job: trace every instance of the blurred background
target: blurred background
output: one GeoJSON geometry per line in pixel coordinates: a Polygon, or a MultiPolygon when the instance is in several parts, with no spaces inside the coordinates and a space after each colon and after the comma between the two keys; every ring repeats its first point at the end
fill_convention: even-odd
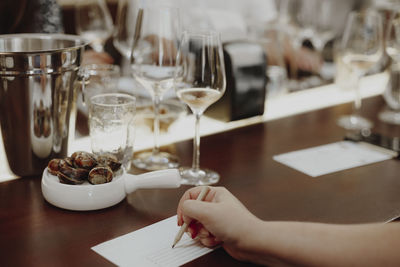
{"type": "MultiPolygon", "coordinates": [[[[400,124],[400,89],[398,64],[400,47],[400,24],[398,16],[400,1],[392,0],[176,0],[68,0],[32,1],[18,0],[27,7],[31,5],[40,11],[42,6],[59,8],[60,14],[50,14],[47,21],[50,26],[36,28],[28,23],[32,18],[29,14],[17,13],[20,27],[0,27],[1,33],[24,32],[61,32],[80,35],[91,43],[86,49],[82,69],[85,73],[85,78],[82,82],[86,88],[85,94],[78,96],[77,138],[87,136],[89,132],[87,121],[87,100],[95,94],[118,91],[134,95],[137,99],[137,149],[150,148],[152,140],[148,137],[153,131],[154,110],[151,93],[135,80],[132,69],[131,58],[134,36],[140,26],[139,10],[149,6],[171,6],[180,8],[182,30],[213,29],[221,34],[226,70],[226,91],[221,100],[211,106],[205,113],[206,126],[201,130],[202,134],[218,132],[230,127],[219,122],[239,121],[236,125],[241,125],[240,120],[256,118],[255,121],[273,119],[329,105],[354,101],[355,110],[360,110],[362,97],[367,87],[374,87],[379,82],[363,84],[362,78],[379,73],[389,74],[389,80],[383,79],[372,94],[382,94],[387,104],[387,109],[378,116],[383,121],[393,124],[400,124]],[[313,96],[297,94],[315,88],[325,89],[329,96],[322,97],[317,92],[313,96]],[[367,14],[361,20],[351,19],[353,12],[367,14]],[[357,36],[356,40],[349,40],[348,36],[357,36]],[[379,17],[377,21],[373,19],[376,13],[379,17]]],[[[179,139],[190,138],[192,134],[181,132],[193,129],[187,127],[188,108],[178,100],[175,91],[172,87],[163,94],[160,111],[160,144],[168,144],[179,139]],[[169,136],[164,138],[163,134],[170,132],[169,136]],[[184,121],[175,126],[178,120],[184,121]]],[[[9,16],[1,18],[6,26],[13,20],[9,16]]],[[[0,5],[4,9],[14,1],[7,0],[0,5]]],[[[344,128],[356,128],[355,124],[349,126],[339,123],[344,128]]],[[[46,24],[40,20],[35,22],[40,26],[46,24]]]]}

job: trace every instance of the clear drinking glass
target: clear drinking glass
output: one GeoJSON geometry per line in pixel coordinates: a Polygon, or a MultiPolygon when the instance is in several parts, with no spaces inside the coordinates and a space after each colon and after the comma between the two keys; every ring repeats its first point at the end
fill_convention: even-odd
{"type": "Polygon", "coordinates": [[[248,39],[252,42],[257,43],[262,46],[265,52],[267,57],[268,65],[266,72],[266,76],[268,81],[266,87],[266,95],[267,93],[266,102],[269,98],[281,95],[287,93],[287,89],[288,77],[286,65],[284,57],[283,44],[283,33],[279,31],[279,26],[273,25],[262,25],[257,24],[253,25],[248,25],[248,39]]]}
{"type": "Polygon", "coordinates": [[[193,162],[192,167],[182,167],[181,170],[182,183],[193,185],[206,185],[218,183],[220,177],[218,173],[207,169],[200,169],[199,163],[200,157],[200,137],[199,133],[200,121],[201,116],[208,107],[222,97],[225,91],[226,85],[225,71],[223,53],[219,33],[206,31],[204,32],[184,32],[177,58],[177,62],[178,66],[175,78],[175,88],[178,98],[189,106],[196,118],[195,129],[195,135],[193,144],[193,162]]]}
{"type": "MultiPolygon", "coordinates": [[[[307,56],[303,56],[302,46],[305,40],[310,41],[321,60],[324,60],[324,48],[329,41],[335,38],[338,34],[343,32],[343,23],[347,17],[352,8],[353,1],[321,0],[278,0],[279,22],[280,26],[292,39],[293,51],[288,50],[289,54],[297,55],[297,60],[291,60],[289,67],[291,80],[288,86],[292,89],[308,88],[322,82],[314,78],[304,82],[298,81],[298,69],[302,67],[310,64],[314,65],[312,58],[317,59],[315,54],[313,57],[308,57],[309,62],[304,62],[307,56]]],[[[321,67],[314,66],[311,71],[318,75],[324,80],[330,80],[333,75],[333,67],[330,63],[325,61],[321,67]]]]}
{"type": "Polygon", "coordinates": [[[390,73],[390,77],[389,82],[385,91],[383,95],[388,107],[378,115],[379,119],[385,122],[400,125],[400,13],[394,11],[390,18],[388,25],[388,29],[386,33],[386,51],[392,60],[392,64],[389,68],[390,73]]]}
{"type": "Polygon", "coordinates": [[[110,93],[114,93],[118,92],[118,83],[120,76],[120,70],[119,66],[115,65],[107,64],[89,64],[81,67],[80,71],[82,86],[82,96],[78,98],[77,105],[78,109],[85,114],[89,113],[88,112],[88,107],[91,97],[100,94],[110,93]]]}
{"type": "Polygon", "coordinates": [[[311,41],[314,47],[317,52],[322,53],[323,50],[327,42],[333,38],[336,34],[334,26],[336,23],[337,16],[336,7],[338,1],[334,0],[301,0],[300,3],[299,14],[298,12],[297,18],[299,25],[302,30],[302,37],[311,41]]]}
{"type": "Polygon", "coordinates": [[[111,154],[117,157],[118,161],[122,163],[125,168],[129,168],[131,159],[133,154],[134,134],[134,121],[135,117],[136,101],[135,97],[125,94],[112,93],[110,94],[102,94],[94,96],[90,99],[89,112],[89,127],[91,142],[92,152],[97,155],[106,154],[111,154]]]}
{"type": "Polygon", "coordinates": [[[111,16],[105,1],[103,0],[88,0],[86,1],[80,1],[77,5],[75,11],[75,16],[76,30],[78,34],[90,42],[91,47],[97,52],[104,52],[104,47],[105,41],[111,36],[113,29],[113,24],[111,16]]]}
{"type": "Polygon", "coordinates": [[[159,123],[160,103],[165,92],[173,87],[173,81],[176,65],[176,56],[181,35],[179,11],[175,8],[159,8],[154,7],[150,8],[142,9],[138,15],[137,30],[134,35],[132,54],[132,68],[135,79],[145,87],[151,95],[153,101],[154,111],[154,146],[152,152],[144,152],[134,155],[133,163],[137,168],[148,170],[155,170],[179,167],[178,158],[174,155],[164,152],[160,152],[159,137],[160,130],[159,123]]]}
{"type": "Polygon", "coordinates": [[[141,25],[137,23],[139,11],[139,0],[119,0],[118,5],[113,43],[117,49],[125,58],[130,59],[132,50],[134,36],[136,25],[141,25]]]}
{"type": "Polygon", "coordinates": [[[361,107],[361,95],[359,85],[360,78],[367,74],[370,69],[380,60],[383,54],[382,20],[379,14],[376,12],[369,10],[370,11],[356,12],[351,12],[347,21],[344,33],[338,48],[338,52],[341,58],[342,63],[347,66],[353,76],[357,79],[356,81],[354,111],[352,115],[339,117],[338,125],[349,130],[353,130],[368,129],[372,127],[372,123],[365,118],[361,117],[358,113],[361,107]]]}
{"type": "Polygon", "coordinates": [[[99,94],[109,93],[118,91],[118,81],[120,77],[120,70],[119,66],[115,65],[107,64],[90,64],[84,66],[81,68],[84,73],[86,79],[84,80],[85,84],[84,89],[84,100],[89,101],[92,96],[99,94]]]}

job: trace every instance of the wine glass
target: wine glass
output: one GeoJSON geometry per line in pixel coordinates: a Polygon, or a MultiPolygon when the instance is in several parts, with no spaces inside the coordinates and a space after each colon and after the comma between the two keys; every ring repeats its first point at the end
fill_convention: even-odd
{"type": "MultiPolygon", "coordinates": [[[[301,36],[305,39],[309,39],[317,52],[322,53],[323,50],[327,42],[331,40],[335,36],[338,29],[335,25],[338,25],[337,21],[338,17],[343,16],[344,12],[340,9],[343,9],[341,1],[331,0],[302,0],[300,3],[297,19],[302,32],[301,36]]],[[[345,9],[346,12],[349,9],[345,9]]]]}
{"type": "Polygon", "coordinates": [[[152,152],[144,152],[134,155],[133,163],[137,168],[148,170],[158,170],[168,168],[174,168],[179,166],[177,157],[171,154],[164,152],[160,152],[159,137],[160,130],[159,125],[159,119],[160,103],[165,92],[173,87],[173,81],[176,65],[176,57],[181,34],[180,29],[180,20],[178,8],[160,7],[150,7],[150,8],[141,9],[136,26],[137,31],[134,34],[131,65],[135,79],[144,87],[148,90],[152,98],[155,116],[154,117],[154,146],[152,152]]]}
{"type": "Polygon", "coordinates": [[[385,91],[383,95],[386,102],[389,108],[379,113],[378,118],[385,122],[400,125],[400,17],[398,12],[394,12],[390,17],[388,25],[388,29],[386,33],[386,51],[392,60],[392,64],[389,68],[390,73],[390,77],[389,82],[385,91]]]}
{"type": "Polygon", "coordinates": [[[177,72],[175,78],[175,88],[178,98],[189,106],[196,118],[195,129],[195,136],[193,144],[193,162],[192,167],[181,167],[182,184],[203,185],[216,184],[219,180],[219,174],[211,170],[205,169],[200,169],[199,165],[200,153],[200,143],[199,126],[201,116],[208,107],[222,97],[226,87],[226,83],[224,61],[222,47],[219,34],[215,32],[206,31],[202,32],[193,32],[185,31],[183,35],[177,58],[177,72]]]}
{"type": "Polygon", "coordinates": [[[130,59],[133,45],[134,34],[136,27],[138,18],[139,8],[139,0],[119,0],[116,19],[116,23],[113,40],[113,44],[117,49],[125,58],[130,59]]]}
{"type": "Polygon", "coordinates": [[[104,47],[105,41],[111,36],[113,29],[113,22],[105,1],[103,0],[89,0],[87,1],[81,1],[76,7],[75,12],[76,30],[78,34],[90,42],[91,47],[97,52],[104,52],[104,47]]]}
{"type": "Polygon", "coordinates": [[[320,84],[323,80],[329,80],[333,78],[334,74],[334,65],[328,60],[324,60],[326,55],[324,49],[327,43],[335,38],[338,34],[343,32],[343,25],[348,15],[352,8],[353,1],[319,0],[281,0],[279,6],[279,20],[281,24],[283,23],[285,29],[293,39],[293,52],[296,56],[296,60],[290,62],[290,73],[294,80],[290,81],[290,88],[295,89],[308,88],[316,85],[316,83],[320,84]],[[313,77],[297,82],[293,81],[299,79],[297,71],[301,69],[319,75],[322,80],[319,81],[318,77],[313,77]],[[310,41],[315,52],[310,54],[309,56],[303,55],[304,51],[303,44],[305,40],[310,41]],[[310,70],[308,66],[312,66],[310,70]]]}
{"type": "Polygon", "coordinates": [[[268,81],[267,86],[266,84],[267,98],[281,95],[287,92],[287,81],[288,77],[287,72],[287,66],[284,57],[284,53],[282,45],[284,41],[282,34],[279,30],[280,27],[277,25],[261,25],[258,24],[254,25],[248,25],[248,38],[250,42],[255,42],[262,46],[268,58],[268,67],[266,71],[266,77],[268,81]]]}
{"type": "Polygon", "coordinates": [[[375,65],[383,55],[382,20],[380,16],[377,12],[370,10],[359,12],[351,12],[347,21],[344,33],[340,43],[338,45],[340,59],[349,70],[356,80],[355,92],[354,111],[352,115],[339,117],[338,125],[349,130],[355,130],[368,129],[372,127],[372,122],[362,117],[358,114],[361,107],[361,97],[359,85],[360,78],[367,74],[370,69],[375,65]]]}

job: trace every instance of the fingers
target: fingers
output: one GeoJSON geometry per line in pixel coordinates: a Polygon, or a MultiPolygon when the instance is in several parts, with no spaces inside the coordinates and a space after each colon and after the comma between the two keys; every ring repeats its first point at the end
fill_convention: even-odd
{"type": "Polygon", "coordinates": [[[203,227],[203,225],[197,222],[192,222],[189,226],[188,231],[192,239],[197,238],[199,239],[202,244],[209,247],[213,247],[221,243],[221,241],[210,233],[210,232],[203,227]]]}
{"type": "Polygon", "coordinates": [[[181,198],[178,204],[177,212],[178,222],[178,226],[181,226],[183,223],[182,206],[183,202],[189,199],[196,199],[197,197],[200,193],[202,188],[200,187],[195,187],[186,191],[181,198]]]}
{"type": "Polygon", "coordinates": [[[198,238],[206,238],[213,237],[213,236],[210,232],[200,225],[197,235],[198,236],[200,237],[198,238]]]}
{"type": "Polygon", "coordinates": [[[189,221],[193,219],[202,223],[204,223],[208,221],[208,217],[212,208],[213,208],[211,203],[202,201],[192,200],[190,199],[185,201],[182,205],[182,212],[184,215],[182,219],[186,222],[189,223],[189,221]]]}
{"type": "Polygon", "coordinates": [[[200,242],[205,246],[210,247],[214,247],[220,244],[222,242],[218,241],[215,237],[209,237],[205,238],[200,238],[200,242]]]}
{"type": "MultiPolygon", "coordinates": [[[[203,188],[203,186],[197,186],[187,190],[181,198],[179,202],[177,210],[178,220],[178,226],[181,226],[183,223],[182,204],[187,200],[193,200],[197,199],[198,195],[199,195],[203,188]]],[[[211,187],[210,186],[210,190],[203,201],[208,202],[212,202],[215,197],[217,189],[219,188],[211,187]]]]}
{"type": "Polygon", "coordinates": [[[206,230],[202,224],[196,221],[192,221],[189,226],[188,228],[188,232],[192,238],[197,238],[195,237],[203,238],[207,238],[212,236],[212,235],[207,229],[206,230]]]}

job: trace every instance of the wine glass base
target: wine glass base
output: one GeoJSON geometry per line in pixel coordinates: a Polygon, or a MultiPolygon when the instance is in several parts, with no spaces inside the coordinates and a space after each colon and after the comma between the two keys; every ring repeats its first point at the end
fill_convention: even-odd
{"type": "Polygon", "coordinates": [[[369,129],[373,127],[373,123],[367,119],[357,115],[350,115],[348,116],[343,116],[338,119],[337,124],[343,128],[347,129],[348,130],[358,130],[369,129]]]}
{"type": "Polygon", "coordinates": [[[160,152],[156,154],[155,154],[151,152],[143,152],[134,156],[132,163],[134,166],[140,169],[152,171],[179,167],[178,158],[175,156],[165,152],[160,152]]]}
{"type": "Polygon", "coordinates": [[[190,167],[182,167],[178,170],[180,170],[181,180],[181,184],[190,185],[210,185],[215,184],[219,181],[220,177],[219,174],[214,171],[207,169],[202,169],[196,170],[190,167]]]}
{"type": "Polygon", "coordinates": [[[383,110],[385,111],[380,112],[378,116],[381,121],[392,124],[396,125],[400,125],[400,112],[392,110],[383,110]]]}

